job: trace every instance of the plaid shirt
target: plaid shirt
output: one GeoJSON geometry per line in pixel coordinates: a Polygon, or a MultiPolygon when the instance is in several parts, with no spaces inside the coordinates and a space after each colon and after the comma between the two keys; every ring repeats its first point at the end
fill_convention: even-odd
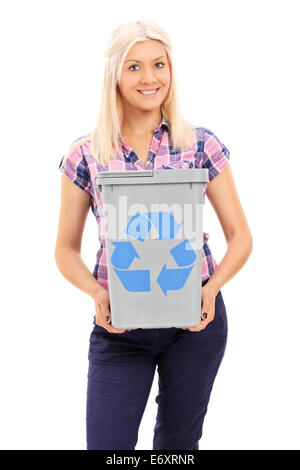
{"type": "MultiPolygon", "coordinates": [[[[183,153],[175,152],[170,141],[170,124],[164,115],[161,122],[155,129],[147,162],[144,166],[129,145],[120,138],[123,154],[117,154],[116,160],[111,160],[108,165],[104,166],[97,162],[91,154],[88,135],[76,139],[73,143],[71,152],[63,156],[59,165],[59,169],[78,186],[89,194],[91,198],[91,209],[97,220],[100,247],[96,255],[96,263],[92,274],[104,288],[108,289],[107,262],[104,231],[104,221],[102,215],[102,194],[96,186],[96,178],[99,171],[132,171],[150,169],[205,168],[209,169],[209,181],[216,177],[227,165],[230,157],[229,151],[211,130],[204,128],[195,128],[195,140],[193,145],[183,153]]],[[[202,270],[202,282],[210,277],[218,265],[215,260],[208,245],[209,234],[203,231],[202,270]]]]}

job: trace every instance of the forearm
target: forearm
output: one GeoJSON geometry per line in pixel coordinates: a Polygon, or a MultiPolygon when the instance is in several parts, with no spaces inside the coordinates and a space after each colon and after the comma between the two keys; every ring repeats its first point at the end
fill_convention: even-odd
{"type": "Polygon", "coordinates": [[[99,289],[103,289],[83,261],[81,256],[78,251],[68,247],[63,247],[65,248],[56,249],[55,256],[56,263],[58,268],[64,277],[72,284],[92,297],[99,289]]]}
{"type": "Polygon", "coordinates": [[[252,238],[251,234],[243,234],[232,237],[228,242],[227,247],[227,251],[214,272],[211,276],[207,284],[208,284],[217,292],[241,269],[246,262],[252,250],[252,238]]]}

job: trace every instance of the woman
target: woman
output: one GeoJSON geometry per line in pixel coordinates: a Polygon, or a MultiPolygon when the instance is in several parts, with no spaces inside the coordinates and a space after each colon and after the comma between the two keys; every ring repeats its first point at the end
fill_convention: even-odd
{"type": "Polygon", "coordinates": [[[213,132],[205,128],[193,126],[184,119],[178,107],[177,91],[170,39],[162,29],[150,20],[121,24],[113,33],[106,54],[108,60],[105,71],[100,112],[94,131],[90,134],[75,140],[61,161],[59,167],[62,172],[60,217],[55,254],[57,266],[66,279],[93,298],[95,306],[94,326],[90,337],[86,424],[88,450],[105,449],[116,450],[135,449],[139,427],[149,394],[157,364],[159,377],[158,410],[152,449],[197,450],[212,387],[225,350],[227,335],[227,315],[220,288],[242,268],[252,250],[252,237],[236,191],[229,163],[229,151],[213,132]],[[218,266],[207,243],[208,234],[204,232],[201,324],[190,328],[173,328],[124,330],[113,327],[110,316],[102,200],[102,196],[97,188],[95,180],[99,171],[187,168],[202,168],[210,170],[206,193],[220,221],[228,246],[226,253],[218,266]],[[97,221],[101,246],[98,252],[93,275],[80,257],[82,235],[90,205],[97,221]]]}

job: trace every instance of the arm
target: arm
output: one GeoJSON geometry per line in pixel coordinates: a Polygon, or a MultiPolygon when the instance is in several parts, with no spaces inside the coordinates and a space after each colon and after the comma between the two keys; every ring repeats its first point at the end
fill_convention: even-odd
{"type": "Polygon", "coordinates": [[[55,258],[58,269],[66,279],[78,288],[92,296],[100,289],[103,289],[83,261],[81,257],[81,245],[83,232],[90,206],[90,195],[77,186],[68,178],[62,173],[61,188],[61,201],[58,230],[55,251],[55,258]]]}
{"type": "Polygon", "coordinates": [[[220,174],[207,184],[206,194],[214,209],[222,227],[228,246],[225,254],[214,273],[213,273],[205,286],[208,286],[216,293],[239,271],[246,262],[252,250],[252,237],[235,185],[230,165],[229,163],[220,174]]]}
{"type": "Polygon", "coordinates": [[[114,328],[110,323],[109,292],[100,285],[82,260],[81,255],[81,245],[83,232],[89,209],[91,200],[91,196],[76,185],[64,174],[62,174],[61,187],[61,202],[58,231],[55,249],[55,259],[58,268],[65,278],[74,285],[91,296],[95,303],[96,324],[103,327],[108,331],[112,333],[122,333],[126,330],[114,328]],[[108,316],[108,321],[105,320],[108,316]]]}

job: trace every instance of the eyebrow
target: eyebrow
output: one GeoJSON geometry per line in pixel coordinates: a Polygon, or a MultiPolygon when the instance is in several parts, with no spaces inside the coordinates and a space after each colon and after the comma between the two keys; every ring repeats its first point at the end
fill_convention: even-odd
{"type": "MultiPolygon", "coordinates": [[[[133,61],[141,63],[143,62],[135,59],[130,59],[125,62],[126,63],[129,61],[133,61]]],[[[159,57],[154,59],[153,61],[157,60],[163,57],[167,57],[165,56],[161,56],[159,57]]]]}

